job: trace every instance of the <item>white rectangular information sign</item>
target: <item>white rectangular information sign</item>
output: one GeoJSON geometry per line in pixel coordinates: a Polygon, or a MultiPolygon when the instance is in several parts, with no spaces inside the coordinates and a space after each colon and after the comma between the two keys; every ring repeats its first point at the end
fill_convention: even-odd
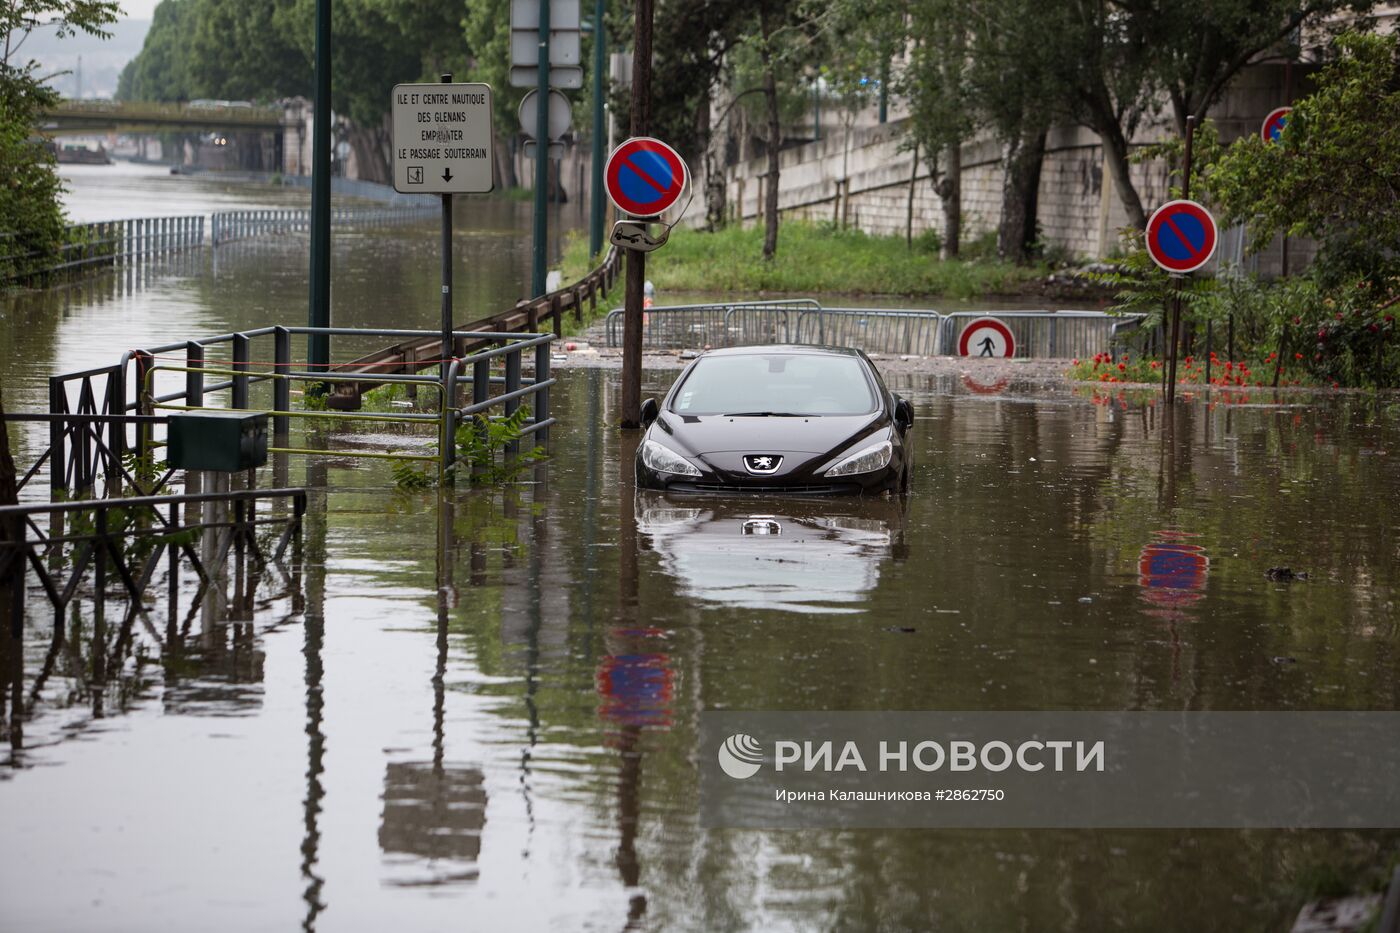
{"type": "Polygon", "coordinates": [[[492,92],[490,85],[475,83],[399,84],[393,88],[392,121],[393,174],[395,190],[406,193],[481,193],[493,190],[492,92]]]}

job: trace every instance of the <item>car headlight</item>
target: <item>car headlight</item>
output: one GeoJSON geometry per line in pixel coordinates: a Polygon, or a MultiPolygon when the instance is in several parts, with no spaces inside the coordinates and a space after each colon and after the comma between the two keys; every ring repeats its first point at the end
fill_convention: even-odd
{"type": "Polygon", "coordinates": [[[648,440],[642,446],[642,461],[649,468],[658,472],[692,476],[701,476],[700,470],[683,457],[661,444],[648,440]]]}
{"type": "Polygon", "coordinates": [[[846,476],[871,472],[886,467],[891,460],[893,447],[889,439],[862,449],[843,459],[824,473],[828,477],[846,476]]]}

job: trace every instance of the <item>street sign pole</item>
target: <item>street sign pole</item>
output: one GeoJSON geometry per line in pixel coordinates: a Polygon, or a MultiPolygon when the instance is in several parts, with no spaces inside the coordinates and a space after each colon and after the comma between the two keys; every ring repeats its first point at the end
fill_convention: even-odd
{"type": "MultiPolygon", "coordinates": [[[[442,341],[440,370],[444,389],[443,406],[456,403],[450,396],[451,388],[447,383],[449,365],[448,361],[453,355],[453,242],[453,194],[445,191],[441,196],[441,329],[442,341]]],[[[451,84],[453,80],[452,74],[443,74],[440,81],[444,84],[451,84]]]]}
{"type": "Polygon", "coordinates": [[[590,257],[597,257],[602,248],[604,220],[603,164],[604,156],[604,107],[606,76],[606,0],[595,0],[594,19],[593,108],[592,117],[592,173],[590,229],[590,257]]]}
{"type": "MultiPolygon", "coordinates": [[[[331,145],[330,122],[331,70],[331,0],[315,0],[315,89],[313,111],[312,200],[308,326],[315,328],[328,328],[330,324],[330,166],[331,145]]],[[[329,334],[313,334],[308,336],[308,365],[313,370],[323,370],[329,367],[329,334]]]]}
{"type": "MultiPolygon", "coordinates": [[[[1185,276],[1179,276],[1174,280],[1168,382],[1166,400],[1167,405],[1173,405],[1176,397],[1176,379],[1182,302],[1181,291],[1185,276]]],[[[1188,116],[1186,122],[1183,163],[1182,200],[1190,200],[1191,167],[1193,140],[1196,120],[1194,116],[1188,116]]]]}
{"type": "Polygon", "coordinates": [[[441,371],[444,382],[444,404],[452,402],[446,394],[449,362],[453,356],[453,193],[484,193],[493,190],[492,87],[478,83],[453,83],[452,74],[443,74],[440,83],[398,84],[392,90],[391,116],[394,190],[404,193],[440,195],[441,212],[441,371]]]}
{"type": "Polygon", "coordinates": [[[538,33],[539,37],[537,90],[538,100],[535,134],[537,148],[536,153],[533,230],[532,297],[544,296],[547,272],[547,234],[548,226],[546,198],[549,174],[548,144],[550,140],[548,119],[549,115],[550,21],[551,0],[539,0],[538,33]]]}
{"type": "MultiPolygon", "coordinates": [[[[624,301],[623,361],[620,423],[623,429],[640,429],[641,379],[645,269],[645,252],[630,249],[627,256],[624,301]]],[[[650,89],[652,65],[652,46],[653,0],[636,0],[634,12],[634,56],[631,95],[631,136],[649,136],[651,108],[650,89]]]]}

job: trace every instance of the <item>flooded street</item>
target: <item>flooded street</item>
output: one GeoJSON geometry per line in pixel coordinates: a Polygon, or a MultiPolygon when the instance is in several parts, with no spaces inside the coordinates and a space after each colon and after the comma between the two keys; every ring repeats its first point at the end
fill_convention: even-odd
{"type": "MultiPolygon", "coordinates": [[[[66,651],[42,678],[53,622],[42,599],[31,600],[24,689],[35,701],[20,746],[0,750],[0,927],[15,929],[809,930],[1280,930],[1321,883],[1367,867],[1395,836],[1381,831],[738,831],[699,826],[697,718],[701,710],[1400,710],[1400,401],[1393,395],[1215,394],[1165,417],[1154,396],[893,372],[887,381],[915,405],[913,493],[906,500],[681,498],[633,490],[634,437],[618,432],[619,372],[560,366],[549,459],[502,488],[435,493],[397,489],[388,463],[276,456],[258,484],[311,486],[303,566],[253,580],[253,599],[142,628],[106,686],[93,686],[94,647],[80,595],[66,651]],[[1265,578],[1274,566],[1308,573],[1295,584],[1265,578]],[[754,520],[780,534],[744,534],[754,520]]],[[[178,258],[144,284],[109,275],[41,295],[0,299],[0,375],[8,411],[44,411],[49,374],[115,362],[123,349],[306,318],[305,239],[258,239],[178,258]]],[[[438,311],[435,225],[336,235],[333,302],[337,326],[432,327],[438,311]]],[[[511,307],[529,280],[528,204],[468,200],[458,209],[458,320],[511,307]]],[[[142,192],[211,181],[150,176],[95,220],[140,213],[142,192]]],[[[248,185],[245,193],[203,193],[174,213],[213,209],[220,197],[283,205],[288,193],[248,185]]],[[[10,432],[22,470],[47,443],[39,424],[10,432]]],[[[662,395],[676,372],[646,372],[644,395],[662,395]]],[[[75,177],[73,203],[104,185],[75,177]]]]}

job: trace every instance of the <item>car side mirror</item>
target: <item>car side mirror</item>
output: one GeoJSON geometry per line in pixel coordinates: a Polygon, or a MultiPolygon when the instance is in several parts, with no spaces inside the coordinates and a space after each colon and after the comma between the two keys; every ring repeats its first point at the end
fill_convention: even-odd
{"type": "Polygon", "coordinates": [[[655,398],[648,398],[641,403],[640,410],[640,423],[643,428],[650,426],[658,417],[660,411],[659,404],[655,398]]]}
{"type": "Polygon", "coordinates": [[[907,400],[900,397],[896,396],[896,401],[894,419],[896,424],[901,431],[907,430],[914,422],[914,410],[912,404],[907,400]]]}

